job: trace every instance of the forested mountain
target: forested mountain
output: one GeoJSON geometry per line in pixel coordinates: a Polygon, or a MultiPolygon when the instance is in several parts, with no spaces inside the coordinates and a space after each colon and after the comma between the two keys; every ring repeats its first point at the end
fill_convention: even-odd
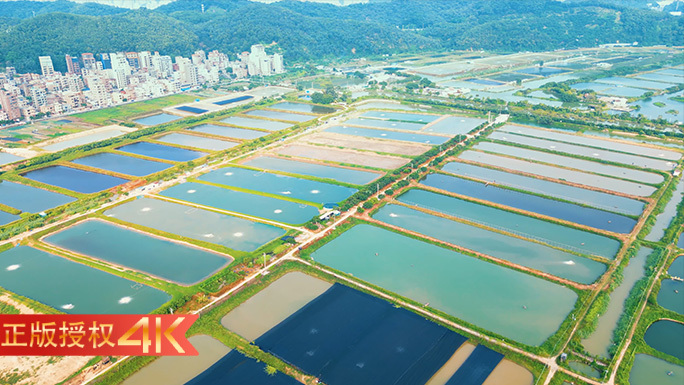
{"type": "Polygon", "coordinates": [[[64,69],[63,55],[68,53],[155,50],[172,55],[180,54],[187,55],[199,48],[235,52],[246,50],[254,43],[277,43],[276,48],[284,53],[288,62],[326,58],[350,57],[431,49],[484,49],[501,51],[542,50],[593,46],[604,43],[638,41],[640,45],[679,44],[684,33],[684,18],[649,10],[631,8],[591,1],[561,2],[550,0],[396,0],[385,3],[360,4],[343,7],[308,2],[288,1],[266,4],[242,0],[178,0],[154,10],[126,10],[98,5],[61,2],[0,2],[0,65],[15,65],[20,72],[38,70],[37,55],[52,55],[57,69],[64,69]],[[205,13],[201,12],[201,4],[205,5],[205,13]]]}

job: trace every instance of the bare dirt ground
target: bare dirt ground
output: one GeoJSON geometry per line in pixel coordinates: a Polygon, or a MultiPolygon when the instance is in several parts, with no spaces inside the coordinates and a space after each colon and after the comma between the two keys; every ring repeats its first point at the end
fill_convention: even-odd
{"type": "Polygon", "coordinates": [[[360,152],[351,150],[347,150],[307,145],[292,144],[275,149],[276,153],[283,155],[343,163],[386,169],[394,169],[408,163],[409,159],[360,152]]]}
{"type": "Polygon", "coordinates": [[[367,150],[379,152],[413,156],[422,154],[431,148],[431,146],[411,143],[403,143],[394,141],[366,138],[349,135],[333,133],[325,133],[321,132],[300,139],[301,142],[311,143],[332,146],[339,146],[347,148],[356,149],[367,150]]]}

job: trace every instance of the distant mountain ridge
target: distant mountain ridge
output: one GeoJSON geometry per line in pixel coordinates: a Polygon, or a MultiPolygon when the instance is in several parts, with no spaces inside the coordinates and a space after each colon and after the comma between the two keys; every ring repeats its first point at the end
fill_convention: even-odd
{"type": "Polygon", "coordinates": [[[345,7],[310,2],[288,1],[267,4],[245,0],[178,0],[151,10],[146,9],[130,10],[91,3],[83,4],[64,1],[48,2],[17,1],[0,3],[0,66],[15,66],[19,72],[39,71],[37,56],[51,54],[57,70],[65,70],[64,55],[95,52],[155,50],[171,55],[187,55],[198,49],[218,49],[226,53],[246,51],[251,44],[276,42],[287,62],[331,58],[347,58],[401,52],[449,49],[482,49],[502,51],[536,51],[594,46],[605,43],[638,41],[640,45],[679,45],[684,34],[684,18],[650,10],[630,8],[594,1],[514,0],[396,0],[384,3],[353,4],[345,7]]]}

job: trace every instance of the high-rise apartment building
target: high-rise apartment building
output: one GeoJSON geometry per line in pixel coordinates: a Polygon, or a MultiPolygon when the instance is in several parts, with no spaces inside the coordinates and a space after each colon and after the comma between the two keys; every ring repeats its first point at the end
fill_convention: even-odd
{"type": "Polygon", "coordinates": [[[48,76],[52,76],[54,73],[54,68],[52,60],[50,56],[40,56],[39,59],[42,75],[47,77],[48,76]]]}
{"type": "Polygon", "coordinates": [[[67,54],[65,57],[66,62],[67,66],[67,72],[73,74],[78,74],[81,72],[80,63],[78,59],[78,57],[73,57],[67,54]]]}
{"type": "Polygon", "coordinates": [[[22,115],[18,104],[17,95],[0,89],[0,105],[2,109],[7,115],[10,120],[20,119],[22,115]]]}
{"type": "Polygon", "coordinates": [[[91,53],[82,53],[81,57],[83,64],[83,68],[89,70],[94,70],[97,68],[96,65],[96,60],[93,54],[91,53]]]}

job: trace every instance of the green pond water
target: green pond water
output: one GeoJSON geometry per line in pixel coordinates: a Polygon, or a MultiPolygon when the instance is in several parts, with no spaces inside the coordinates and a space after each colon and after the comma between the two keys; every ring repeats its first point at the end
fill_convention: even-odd
{"type": "Polygon", "coordinates": [[[390,204],[380,209],[372,218],[429,236],[482,253],[517,264],[581,283],[590,284],[605,272],[606,266],[598,262],[546,246],[518,238],[505,235],[499,233],[432,215],[403,206],[390,204]]]}
{"type": "Polygon", "coordinates": [[[87,220],[43,238],[45,242],[82,254],[107,261],[182,284],[194,284],[206,278],[228,264],[232,260],[222,255],[132,230],[101,220],[87,220]]]}
{"type": "Polygon", "coordinates": [[[668,320],[659,320],[652,323],[648,328],[644,335],[644,340],[648,345],[657,350],[675,357],[681,360],[684,360],[684,324],[668,320]]]}
{"type": "Polygon", "coordinates": [[[661,359],[645,354],[637,354],[634,359],[633,366],[629,376],[629,385],[681,385],[684,381],[684,367],[670,363],[661,359]]]}
{"type": "Polygon", "coordinates": [[[146,314],[160,307],[172,297],[167,293],[73,261],[27,246],[19,246],[0,253],[0,285],[5,289],[70,314],[146,314]]]}
{"type": "Polygon", "coordinates": [[[660,290],[658,294],[657,301],[662,307],[684,315],[684,282],[678,280],[666,279],[662,281],[660,290]]]}
{"type": "Polygon", "coordinates": [[[591,366],[582,362],[576,361],[572,361],[568,363],[569,367],[578,372],[587,376],[595,378],[599,377],[601,373],[597,370],[591,366]]]}
{"type": "Polygon", "coordinates": [[[364,224],[355,226],[313,253],[312,257],[317,261],[421,303],[429,303],[430,307],[438,309],[473,324],[528,345],[539,345],[552,335],[573,309],[577,296],[572,290],[538,278],[395,233],[378,227],[364,224]]]}
{"type": "Polygon", "coordinates": [[[628,265],[623,272],[623,279],[621,283],[610,295],[610,301],[607,309],[600,317],[595,331],[586,339],[582,340],[582,344],[585,348],[591,354],[608,358],[613,332],[621,315],[624,310],[624,303],[635,283],[644,276],[647,257],[653,250],[649,248],[642,247],[630,261],[628,265]]]}
{"type": "Polygon", "coordinates": [[[286,230],[274,226],[214,212],[156,199],[141,198],[105,211],[105,215],[136,224],[191,238],[225,246],[232,249],[250,252],[271,241],[285,234],[286,230]]]}

